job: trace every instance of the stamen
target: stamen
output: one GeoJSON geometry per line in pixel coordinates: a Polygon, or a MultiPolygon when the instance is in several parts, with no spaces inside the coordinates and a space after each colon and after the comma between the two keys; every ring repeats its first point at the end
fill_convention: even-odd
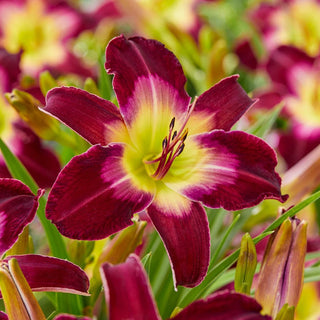
{"type": "Polygon", "coordinates": [[[191,105],[190,105],[187,113],[185,118],[182,123],[181,128],[177,131],[178,130],[173,131],[175,124],[175,117],[172,118],[169,125],[169,131],[168,136],[165,137],[162,142],[162,150],[161,155],[152,160],[145,160],[144,163],[147,164],[152,164],[158,162],[158,166],[155,172],[151,175],[154,179],[159,180],[163,178],[168,172],[176,157],[178,157],[183,151],[185,147],[184,143],[188,135],[188,129],[185,127],[195,106],[197,100],[197,96],[191,105]]]}

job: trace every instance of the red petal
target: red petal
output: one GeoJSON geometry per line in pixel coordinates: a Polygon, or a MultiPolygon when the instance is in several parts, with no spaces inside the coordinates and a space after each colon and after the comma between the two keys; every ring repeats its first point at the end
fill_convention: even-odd
{"type": "Polygon", "coordinates": [[[231,128],[254,102],[254,101],[249,98],[247,94],[239,84],[237,81],[238,77],[235,75],[222,80],[210,89],[200,95],[195,105],[195,109],[192,113],[187,125],[190,135],[206,132],[216,129],[230,130],[231,128]]]}
{"type": "Polygon", "coordinates": [[[274,50],[271,54],[266,66],[266,69],[269,74],[271,78],[275,83],[284,85],[285,88],[290,88],[290,81],[289,77],[291,68],[296,66],[298,64],[303,64],[307,66],[312,66],[315,60],[307,55],[306,53],[297,48],[289,46],[281,46],[274,50]]]}
{"type": "Polygon", "coordinates": [[[51,220],[62,234],[71,238],[86,240],[92,240],[104,238],[132,224],[131,219],[134,213],[143,210],[152,201],[153,195],[149,192],[138,189],[131,179],[131,175],[126,170],[123,166],[123,158],[124,146],[119,144],[111,144],[105,148],[98,145],[93,146],[85,153],[73,158],[60,173],[49,195],[47,205],[46,212],[47,218],[51,220]]]}
{"type": "Polygon", "coordinates": [[[223,291],[212,295],[205,299],[196,301],[191,304],[180,312],[177,316],[173,317],[172,320],[224,320],[228,319],[237,320],[272,320],[271,316],[264,316],[260,314],[262,308],[257,301],[249,296],[233,292],[229,292],[223,291]]]}
{"type": "Polygon", "coordinates": [[[202,281],[206,274],[209,263],[210,250],[210,235],[206,213],[203,207],[198,203],[190,201],[171,190],[167,189],[159,191],[153,203],[148,207],[147,212],[160,235],[168,252],[173,271],[174,285],[181,285],[189,287],[194,287],[202,281]]]}
{"type": "Polygon", "coordinates": [[[43,110],[54,116],[73,129],[89,142],[92,144],[99,144],[106,145],[110,142],[125,141],[125,137],[126,130],[118,108],[112,103],[97,96],[80,89],[71,87],[62,87],[60,88],[55,88],[49,91],[46,97],[46,105],[43,110]],[[119,131],[125,135],[119,141],[119,131]]]}
{"type": "Polygon", "coordinates": [[[184,87],[186,80],[181,66],[176,57],[159,42],[154,40],[148,40],[141,37],[137,37],[126,39],[123,35],[113,39],[109,44],[106,51],[106,63],[105,65],[107,72],[114,75],[113,85],[118,99],[121,111],[128,126],[131,124],[139,110],[137,110],[138,106],[143,106],[143,102],[139,104],[139,97],[135,97],[134,93],[138,84],[143,80],[143,86],[149,90],[145,90],[145,96],[141,97],[142,101],[148,101],[151,108],[155,108],[159,105],[168,103],[176,116],[184,114],[187,110],[190,99],[186,93],[184,87]],[[159,83],[169,88],[167,91],[157,90],[159,83]],[[134,96],[135,103],[131,101],[134,96]]]}
{"type": "Polygon", "coordinates": [[[7,178],[0,178],[0,231],[1,229],[0,238],[0,254],[2,255],[6,251],[17,241],[19,234],[23,231],[24,227],[32,221],[36,213],[38,206],[38,199],[43,194],[44,190],[39,190],[38,194],[36,197],[28,187],[18,180],[7,178]]]}
{"type": "Polygon", "coordinates": [[[78,266],[68,261],[52,257],[33,254],[26,255],[9,256],[5,258],[5,262],[13,258],[17,259],[19,265],[25,277],[33,291],[50,291],[72,293],[84,295],[88,295],[89,281],[85,272],[78,266]]]}
{"type": "MultiPolygon", "coordinates": [[[[91,320],[91,318],[85,317],[80,317],[80,318],[73,315],[65,314],[61,314],[57,316],[53,319],[56,320],[91,320]]],[[[0,319],[1,320],[1,317],[0,319]]]]}
{"type": "Polygon", "coordinates": [[[237,210],[256,205],[264,199],[269,198],[276,199],[283,203],[287,198],[287,196],[282,196],[280,189],[281,180],[279,176],[275,171],[275,167],[277,163],[276,155],[272,148],[262,140],[254,136],[243,132],[237,131],[226,132],[221,130],[216,130],[209,133],[190,137],[198,146],[198,153],[202,155],[198,162],[196,167],[189,170],[190,174],[188,179],[179,181],[165,182],[169,187],[186,196],[192,200],[201,202],[206,206],[214,208],[222,207],[228,210],[237,210]]]}
{"type": "Polygon", "coordinates": [[[136,255],[132,254],[128,258],[126,262],[118,265],[104,264],[100,270],[105,290],[106,301],[109,306],[109,318],[114,320],[119,319],[152,320],[160,320],[156,306],[152,296],[151,290],[147,276],[141,263],[136,255]]]}
{"type": "Polygon", "coordinates": [[[54,182],[61,169],[60,163],[57,157],[53,151],[42,143],[39,137],[27,126],[21,121],[14,123],[14,131],[15,135],[10,144],[12,145],[12,150],[27,169],[39,186],[43,188],[50,188],[54,182]]]}

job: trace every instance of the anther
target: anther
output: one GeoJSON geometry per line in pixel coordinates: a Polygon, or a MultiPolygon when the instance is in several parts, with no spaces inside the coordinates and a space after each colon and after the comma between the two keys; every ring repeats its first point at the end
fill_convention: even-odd
{"type": "Polygon", "coordinates": [[[167,146],[168,142],[167,137],[165,137],[162,142],[162,149],[165,149],[167,146]]]}
{"type": "Polygon", "coordinates": [[[179,148],[177,151],[175,157],[176,155],[176,157],[180,155],[184,149],[185,145],[184,142],[179,148]]]}
{"type": "Polygon", "coordinates": [[[175,130],[174,132],[171,140],[173,140],[177,135],[177,131],[175,130]]]}
{"type": "Polygon", "coordinates": [[[183,143],[186,139],[188,134],[188,128],[186,128],[181,137],[180,139],[183,143]]]}
{"type": "Polygon", "coordinates": [[[171,121],[169,126],[169,130],[172,130],[174,128],[175,122],[175,117],[173,117],[171,121]]]}

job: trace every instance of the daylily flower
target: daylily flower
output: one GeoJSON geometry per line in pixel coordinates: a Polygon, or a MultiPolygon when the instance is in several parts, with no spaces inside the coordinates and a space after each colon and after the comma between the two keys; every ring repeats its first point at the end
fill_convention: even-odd
{"type": "Polygon", "coordinates": [[[21,58],[21,67],[22,71],[30,75],[35,75],[45,67],[55,68],[61,72],[64,66],[64,72],[82,73],[86,76],[90,76],[91,72],[77,63],[78,60],[68,49],[67,43],[69,39],[77,35],[83,26],[81,14],[66,4],[52,5],[49,1],[43,0],[4,0],[0,2],[0,31],[1,29],[0,44],[9,52],[15,54],[22,51],[21,58]]]}
{"type": "Polygon", "coordinates": [[[263,39],[267,49],[271,51],[280,45],[292,45],[305,51],[312,56],[316,56],[319,54],[320,44],[320,34],[319,32],[320,22],[318,18],[320,14],[320,5],[318,0],[278,0],[271,3],[263,2],[252,12],[251,16],[254,23],[262,33],[263,39]]]}
{"type": "MultiPolygon", "coordinates": [[[[18,262],[31,288],[36,291],[44,290],[46,289],[51,290],[55,288],[64,292],[86,293],[88,288],[88,280],[84,272],[77,266],[67,261],[51,257],[33,254],[27,254],[25,255],[15,255],[6,257],[1,261],[6,264],[10,259],[15,258],[18,262]]],[[[19,180],[13,179],[0,178],[0,227],[1,231],[0,242],[0,255],[3,256],[14,244],[25,227],[33,220],[37,210],[39,197],[43,195],[44,190],[40,188],[35,196],[28,187],[19,180]]]]}
{"type": "MultiPolygon", "coordinates": [[[[152,320],[159,320],[161,319],[151,292],[151,288],[147,276],[141,263],[136,255],[132,254],[128,258],[124,263],[118,265],[104,264],[100,270],[104,285],[106,301],[109,308],[109,316],[110,320],[124,319],[141,320],[145,319],[152,320]]],[[[261,307],[254,299],[249,296],[233,292],[223,291],[214,294],[204,299],[195,301],[170,319],[179,320],[196,320],[200,319],[213,320],[231,319],[236,320],[255,320],[272,319],[268,316],[260,315],[261,307]]]]}
{"type": "MultiPolygon", "coordinates": [[[[3,296],[6,304],[11,311],[15,306],[10,304],[10,295],[14,294],[10,288],[16,285],[16,280],[20,283],[21,277],[15,278],[12,274],[16,269],[17,264],[28,284],[23,286],[25,289],[29,287],[34,291],[53,291],[88,295],[89,280],[84,272],[77,266],[65,260],[36,254],[8,255],[0,261],[1,275],[8,281],[1,284],[1,290],[5,289],[6,293],[3,296]]],[[[39,198],[45,191],[39,188],[38,194],[34,195],[28,187],[18,180],[14,179],[0,179],[0,228],[1,232],[0,241],[0,253],[2,257],[14,244],[23,230],[33,219],[36,213],[39,198]]],[[[25,303],[27,296],[18,296],[16,302],[21,306],[21,298],[25,303]]],[[[22,288],[17,286],[17,290],[21,293],[22,288]]]]}
{"type": "Polygon", "coordinates": [[[261,139],[243,132],[229,131],[232,126],[253,103],[237,82],[237,76],[226,78],[191,103],[184,87],[186,81],[181,66],[175,56],[159,42],[138,37],[127,39],[121,35],[110,42],[106,51],[106,70],[115,75],[113,85],[120,106],[120,110],[112,103],[79,89],[70,87],[55,88],[47,93],[45,111],[53,115],[72,128],[94,145],[84,154],[74,157],[60,173],[49,195],[46,211],[47,216],[65,236],[78,239],[98,239],[106,237],[132,224],[131,218],[135,212],[146,211],[163,240],[170,257],[174,272],[174,282],[179,285],[196,286],[206,274],[209,260],[209,231],[207,217],[203,205],[214,208],[222,207],[228,210],[236,210],[255,205],[266,198],[273,198],[283,202],[287,197],[280,194],[280,179],[274,168],[277,162],[274,151],[261,139]]]}
{"type": "Polygon", "coordinates": [[[291,167],[320,144],[320,115],[318,106],[320,102],[319,87],[320,82],[319,71],[320,59],[311,57],[304,52],[296,48],[289,46],[281,46],[271,53],[266,65],[266,69],[272,81],[270,90],[264,93],[260,100],[260,106],[271,107],[282,100],[284,104],[284,108],[281,117],[287,120],[287,128],[278,131],[278,140],[276,148],[278,149],[279,153],[285,160],[289,168],[291,167]],[[293,144],[296,148],[291,148],[293,144]]]}
{"type": "MultiPolygon", "coordinates": [[[[116,10],[129,20],[129,22],[139,34],[144,34],[150,32],[155,32],[151,29],[156,29],[154,21],[157,21],[160,25],[165,24],[174,31],[187,33],[197,38],[200,24],[200,17],[197,8],[204,0],[187,0],[183,1],[179,0],[175,1],[170,1],[166,0],[162,1],[146,0],[135,0],[131,1],[125,0],[113,1],[116,10]]],[[[106,1],[105,5],[108,4],[108,8],[111,8],[110,1],[106,1]]]]}

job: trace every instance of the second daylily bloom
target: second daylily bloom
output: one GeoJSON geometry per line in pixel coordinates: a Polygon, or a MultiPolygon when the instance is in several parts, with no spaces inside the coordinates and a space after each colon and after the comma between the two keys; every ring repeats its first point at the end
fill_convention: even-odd
{"type": "MultiPolygon", "coordinates": [[[[68,261],[52,257],[35,254],[21,254],[17,255],[9,255],[0,260],[0,267],[1,289],[0,296],[4,301],[10,319],[42,319],[42,316],[35,316],[42,313],[38,307],[31,291],[52,291],[88,295],[89,280],[84,271],[77,266],[68,261]],[[32,315],[32,311],[37,313],[32,315]]],[[[28,187],[20,181],[15,179],[8,179],[0,178],[0,253],[2,257],[17,241],[19,236],[23,230],[33,219],[36,213],[38,206],[39,197],[43,195],[44,191],[40,188],[35,196],[28,187]]],[[[7,316],[0,314],[0,319],[5,319],[7,316]]]]}
{"type": "MultiPolygon", "coordinates": [[[[124,263],[117,265],[113,265],[106,263],[99,269],[102,277],[105,291],[105,296],[109,311],[109,320],[123,319],[142,320],[146,319],[151,320],[159,320],[161,319],[155,302],[153,298],[150,285],[145,271],[141,263],[136,255],[131,254],[124,263]]],[[[195,301],[181,311],[169,319],[176,320],[193,320],[197,319],[216,320],[224,319],[243,320],[272,320],[269,316],[260,314],[261,308],[257,301],[250,296],[233,292],[226,291],[217,292],[203,299],[195,301]]]]}
{"type": "Polygon", "coordinates": [[[110,102],[76,88],[55,88],[48,92],[45,110],[75,130],[94,146],[84,153],[73,158],[60,173],[49,195],[46,211],[47,216],[57,227],[62,234],[71,238],[92,240],[106,237],[132,224],[131,218],[135,212],[146,211],[163,240],[170,257],[173,268],[175,284],[193,287],[200,283],[207,272],[209,257],[210,236],[207,217],[203,205],[213,208],[223,207],[228,210],[237,210],[255,205],[266,198],[274,198],[283,202],[287,198],[280,193],[280,178],[274,170],[277,163],[274,151],[260,138],[238,131],[229,131],[234,124],[253,103],[237,82],[237,76],[226,78],[191,102],[184,88],[186,80],[177,58],[159,42],[138,37],[127,39],[121,35],[111,41],[106,50],[106,70],[114,76],[113,85],[121,109],[110,102]]]}

